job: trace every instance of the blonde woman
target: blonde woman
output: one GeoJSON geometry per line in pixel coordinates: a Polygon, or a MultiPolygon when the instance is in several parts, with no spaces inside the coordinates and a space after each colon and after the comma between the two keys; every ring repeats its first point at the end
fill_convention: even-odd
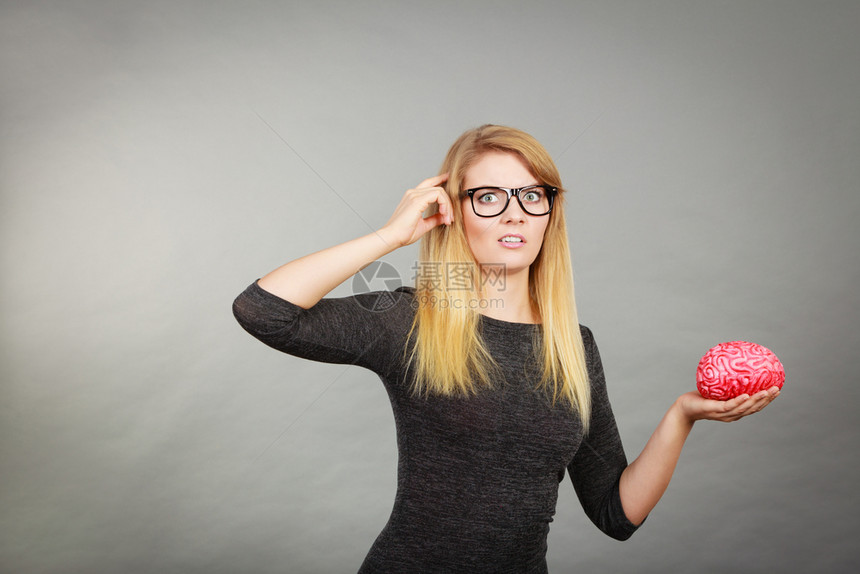
{"type": "Polygon", "coordinates": [[[284,352],[319,361],[360,365],[376,372],[386,387],[394,413],[399,449],[398,486],[392,515],[368,554],[359,572],[412,573],[447,572],[546,572],[547,534],[555,509],[559,484],[567,471],[586,514],[605,534],[626,540],[645,519],[665,491],[688,433],[697,419],[732,421],[761,410],[779,394],[776,388],[724,402],[706,400],[693,391],[681,396],[670,408],[638,458],[628,466],[609,402],[599,355],[592,333],[577,322],[564,210],[565,193],[555,165],[543,147],[530,135],[512,128],[488,125],[466,132],[452,146],[438,174],[406,192],[387,224],[376,232],[287,263],[248,287],[234,302],[234,313],[241,325],[262,342],[284,352]],[[380,256],[422,239],[415,287],[360,294],[345,298],[323,298],[335,287],[380,256]]]}

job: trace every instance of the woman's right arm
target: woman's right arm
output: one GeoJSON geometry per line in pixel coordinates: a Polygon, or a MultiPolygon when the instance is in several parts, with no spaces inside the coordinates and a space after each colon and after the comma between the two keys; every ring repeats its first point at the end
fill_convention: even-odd
{"type": "Polygon", "coordinates": [[[380,231],[301,258],[282,266],[251,285],[234,300],[233,313],[242,327],[260,341],[278,350],[295,356],[323,362],[360,365],[380,373],[391,366],[392,343],[397,341],[404,321],[398,320],[401,313],[411,313],[411,308],[396,303],[404,297],[402,293],[390,293],[390,301],[395,305],[378,308],[380,292],[363,293],[341,298],[325,298],[327,293],[363,266],[398,247],[414,242],[430,228],[450,222],[451,207],[444,190],[437,185],[445,180],[445,175],[423,181],[416,189],[407,191],[391,219],[380,231]],[[434,203],[439,203],[439,213],[423,218],[423,212],[434,203]]]}
{"type": "Polygon", "coordinates": [[[266,291],[308,310],[333,289],[370,263],[402,246],[411,244],[435,226],[452,223],[452,209],[446,192],[440,185],[447,180],[447,173],[423,181],[416,188],[408,190],[386,225],[378,231],[297,259],[274,270],[259,280],[258,285],[266,291]],[[433,204],[439,204],[438,213],[423,218],[424,211],[433,204]]]}

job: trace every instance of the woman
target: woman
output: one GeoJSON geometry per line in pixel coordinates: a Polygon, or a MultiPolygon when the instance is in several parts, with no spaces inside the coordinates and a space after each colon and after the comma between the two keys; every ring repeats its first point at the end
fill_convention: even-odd
{"type": "Polygon", "coordinates": [[[658,501],[667,486],[688,433],[697,419],[732,421],[762,409],[779,394],[776,388],[724,402],[706,400],[694,391],[681,396],[669,410],[638,458],[628,466],[607,395],[599,354],[590,330],[577,324],[563,204],[564,193],[556,167],[543,147],[528,134],[511,128],[487,125],[464,133],[452,146],[438,175],[407,191],[387,224],[376,232],[285,264],[250,286],[234,303],[234,314],[245,329],[268,345],[294,355],[320,361],[359,364],[380,374],[395,414],[399,453],[397,494],[391,517],[367,556],[359,572],[546,572],[546,541],[560,482],[567,471],[587,515],[603,532],[622,541],[632,535],[658,501]],[[366,264],[422,238],[415,287],[330,300],[323,297],[366,264]]]}

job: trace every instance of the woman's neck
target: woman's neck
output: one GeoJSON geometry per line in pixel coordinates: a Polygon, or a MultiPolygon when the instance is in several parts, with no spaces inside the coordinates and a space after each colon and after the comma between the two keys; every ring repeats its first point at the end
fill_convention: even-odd
{"type": "Polygon", "coordinates": [[[484,274],[483,290],[481,298],[482,302],[480,313],[489,317],[509,322],[524,323],[540,323],[540,318],[533,309],[529,292],[529,267],[517,273],[506,273],[503,269],[498,275],[490,274],[484,274]]]}

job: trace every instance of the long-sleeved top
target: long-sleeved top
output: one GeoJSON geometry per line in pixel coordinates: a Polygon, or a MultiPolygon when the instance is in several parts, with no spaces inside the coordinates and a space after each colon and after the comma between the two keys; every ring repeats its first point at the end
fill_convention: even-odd
{"type": "Polygon", "coordinates": [[[546,573],[547,534],[555,511],[559,484],[567,471],[586,514],[606,534],[623,541],[638,528],[626,518],[620,502],[618,481],[627,463],[607,394],[599,353],[590,329],[581,326],[592,396],[591,427],[586,437],[577,412],[561,401],[554,405],[544,390],[535,387],[541,373],[534,350],[541,325],[508,322],[480,315],[479,330],[504,378],[471,396],[423,396],[413,392],[414,369],[408,369],[403,355],[414,313],[415,293],[412,288],[372,292],[341,298],[325,298],[307,310],[265,291],[254,282],[234,301],[234,314],[242,327],[265,344],[292,355],[322,362],[360,365],[378,374],[387,391],[394,414],[398,451],[397,491],[391,516],[361,566],[360,573],[507,572],[546,573]]]}

